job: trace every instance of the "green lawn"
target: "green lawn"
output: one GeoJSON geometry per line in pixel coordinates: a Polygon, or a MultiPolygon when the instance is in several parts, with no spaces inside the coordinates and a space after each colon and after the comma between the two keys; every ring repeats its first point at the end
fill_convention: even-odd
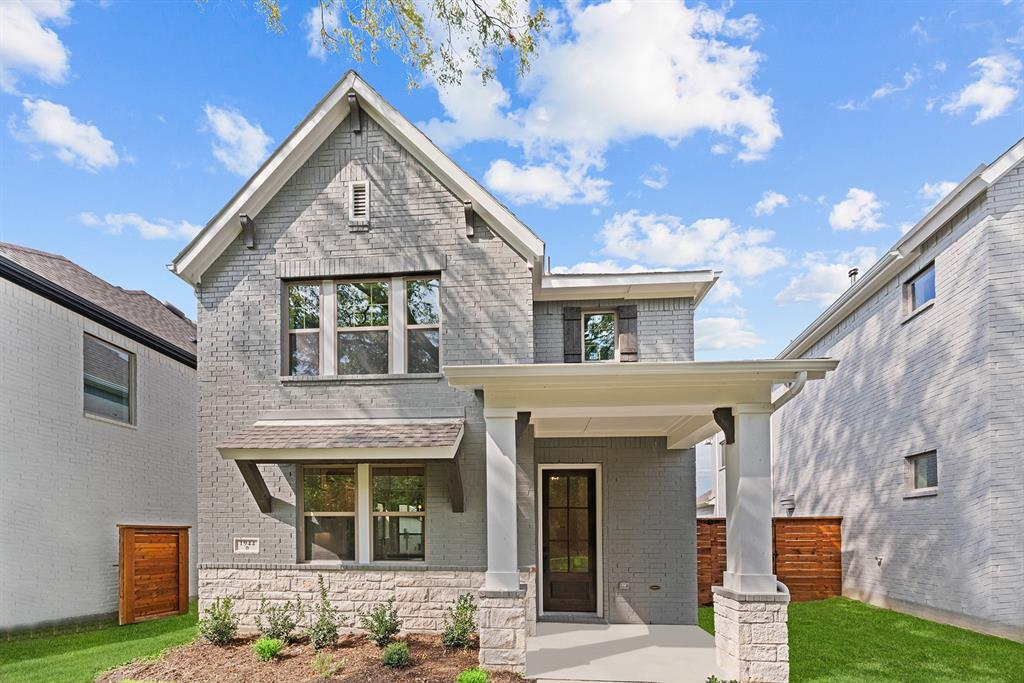
{"type": "MultiPolygon", "coordinates": [[[[843,598],[832,598],[820,601],[791,603],[789,613],[789,634],[791,677],[793,683],[890,681],[931,683],[941,681],[955,682],[976,681],[988,683],[1024,681],[1024,645],[1015,642],[925,620],[843,598]]],[[[713,610],[708,607],[699,609],[699,625],[713,634],[713,610]]]]}
{"type": "Polygon", "coordinates": [[[194,601],[187,615],[176,616],[127,626],[112,626],[90,631],[52,637],[0,643],[0,680],[4,683],[90,683],[98,673],[137,658],[156,656],[167,648],[192,641],[196,635],[197,611],[194,601]]]}

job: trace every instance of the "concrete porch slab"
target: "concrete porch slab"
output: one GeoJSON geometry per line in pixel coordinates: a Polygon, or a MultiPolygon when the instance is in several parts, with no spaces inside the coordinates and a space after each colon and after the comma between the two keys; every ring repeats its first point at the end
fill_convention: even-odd
{"type": "Polygon", "coordinates": [[[537,635],[527,639],[526,678],[536,678],[539,683],[703,683],[711,674],[723,679],[724,673],[717,667],[714,638],[696,626],[666,625],[543,623],[537,623],[537,635]]]}

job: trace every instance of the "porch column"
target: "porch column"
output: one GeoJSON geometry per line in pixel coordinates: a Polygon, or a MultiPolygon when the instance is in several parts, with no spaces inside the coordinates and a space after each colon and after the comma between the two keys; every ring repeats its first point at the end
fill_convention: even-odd
{"type": "Polygon", "coordinates": [[[485,408],[484,415],[486,426],[486,514],[487,536],[487,569],[483,590],[505,592],[520,590],[518,566],[517,535],[516,473],[516,432],[515,428],[517,412],[514,408],[485,408]]]}
{"type": "Polygon", "coordinates": [[[726,486],[727,564],[723,582],[725,587],[743,593],[775,593],[777,578],[773,572],[771,448],[771,428],[770,421],[772,409],[770,404],[747,404],[732,407],[735,433],[734,443],[725,445],[726,486]]]}

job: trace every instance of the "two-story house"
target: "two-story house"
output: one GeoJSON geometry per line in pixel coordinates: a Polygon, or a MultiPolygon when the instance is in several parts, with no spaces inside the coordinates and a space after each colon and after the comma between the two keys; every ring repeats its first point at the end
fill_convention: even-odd
{"type": "MultiPolygon", "coordinates": [[[[553,275],[544,271],[544,243],[353,72],[339,82],[172,264],[172,270],[196,288],[199,314],[199,565],[201,606],[220,596],[231,596],[248,626],[263,597],[312,596],[319,572],[344,615],[392,597],[408,630],[438,631],[445,608],[463,591],[478,594],[482,664],[538,672],[539,664],[527,659],[527,641],[564,626],[600,626],[607,635],[623,624],[694,628],[697,609],[693,445],[726,425],[731,456],[731,557],[722,612],[741,625],[720,632],[735,639],[751,613],[772,605],[778,626],[769,628],[771,662],[761,653],[762,680],[786,680],[785,599],[771,570],[769,422],[774,385],[792,383],[787,398],[837,365],[831,360],[693,362],[693,312],[718,278],[712,271],[609,275],[553,275]]],[[[742,669],[747,652],[720,642],[726,668],[742,669]]]]}
{"type": "MultiPolygon", "coordinates": [[[[110,619],[119,609],[119,525],[195,526],[197,517],[196,488],[196,327],[182,312],[142,291],[126,290],[105,281],[62,256],[0,242],[0,631],[16,631],[110,619]]],[[[189,580],[189,595],[196,595],[196,575],[165,577],[175,588],[189,580]]],[[[146,608],[162,612],[161,594],[146,608]]]]}
{"type": "Polygon", "coordinates": [[[842,366],[826,382],[817,383],[775,417],[775,497],[778,515],[842,515],[843,594],[932,619],[1024,640],[1024,409],[1024,139],[989,164],[980,165],[896,242],[891,249],[782,351],[780,360],[824,356],[839,358],[842,366]]]}

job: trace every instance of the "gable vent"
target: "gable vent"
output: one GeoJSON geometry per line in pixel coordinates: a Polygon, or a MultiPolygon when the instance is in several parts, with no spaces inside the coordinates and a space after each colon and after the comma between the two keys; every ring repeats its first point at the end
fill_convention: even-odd
{"type": "Polygon", "coordinates": [[[355,181],[350,184],[349,218],[352,223],[367,223],[369,220],[369,186],[368,181],[355,181]]]}

